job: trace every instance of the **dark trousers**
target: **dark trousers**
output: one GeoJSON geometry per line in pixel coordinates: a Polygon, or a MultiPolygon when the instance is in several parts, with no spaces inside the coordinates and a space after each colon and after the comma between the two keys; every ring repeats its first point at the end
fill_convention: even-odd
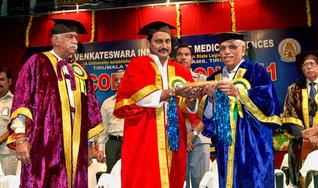
{"type": "Polygon", "coordinates": [[[302,145],[302,139],[290,139],[289,145],[288,162],[289,168],[288,166],[290,180],[293,185],[300,186],[301,182],[301,175],[299,171],[301,169],[302,165],[301,155],[302,145]]]}
{"type": "Polygon", "coordinates": [[[121,148],[122,142],[121,140],[117,140],[109,139],[106,144],[105,152],[106,156],[107,173],[110,173],[113,167],[116,163],[121,157],[121,148]]]}

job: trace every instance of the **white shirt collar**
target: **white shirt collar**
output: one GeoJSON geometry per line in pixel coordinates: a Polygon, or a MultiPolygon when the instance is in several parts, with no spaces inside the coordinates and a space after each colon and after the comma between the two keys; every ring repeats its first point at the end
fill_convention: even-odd
{"type": "Polygon", "coordinates": [[[166,66],[168,59],[167,57],[167,59],[163,65],[161,63],[158,56],[154,54],[150,54],[152,53],[148,54],[149,57],[154,60],[158,67],[166,67],[166,66]]]}
{"type": "Polygon", "coordinates": [[[53,48],[50,52],[56,57],[58,61],[62,60],[62,58],[55,53],[54,49],[53,48]]]}
{"type": "Polygon", "coordinates": [[[235,68],[230,71],[229,71],[227,67],[225,65],[222,71],[222,76],[230,80],[232,80],[236,72],[241,64],[244,60],[243,58],[239,64],[235,66],[235,68]]]}
{"type": "Polygon", "coordinates": [[[3,99],[11,97],[12,99],[13,95],[10,90],[4,95],[4,96],[0,98],[1,99],[3,99]]]}
{"type": "MultiPolygon", "coordinates": [[[[309,85],[312,81],[311,81],[308,79],[306,79],[307,86],[308,85],[309,85]]],[[[318,77],[317,79],[313,81],[316,85],[318,84],[318,77]]]]}

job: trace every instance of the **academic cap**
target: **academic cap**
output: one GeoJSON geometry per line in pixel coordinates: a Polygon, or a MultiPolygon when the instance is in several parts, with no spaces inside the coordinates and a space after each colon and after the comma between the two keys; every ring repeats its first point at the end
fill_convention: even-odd
{"type": "Polygon", "coordinates": [[[140,35],[144,35],[149,36],[155,33],[156,32],[160,31],[165,32],[169,34],[171,34],[170,28],[171,29],[175,29],[177,28],[173,26],[164,22],[160,21],[154,21],[156,22],[152,22],[144,26],[139,30],[137,34],[140,35]]]}
{"type": "Polygon", "coordinates": [[[308,51],[302,52],[296,55],[296,61],[297,65],[301,68],[302,65],[309,55],[315,56],[314,59],[316,62],[317,64],[318,62],[318,50],[311,50],[313,51],[308,51]]]}
{"type": "Polygon", "coordinates": [[[63,19],[50,19],[53,20],[55,23],[52,29],[51,30],[51,34],[57,34],[69,32],[76,32],[78,34],[87,34],[87,32],[84,26],[79,22],[75,20],[63,19]]]}
{"type": "Polygon", "coordinates": [[[223,33],[216,34],[219,36],[219,42],[221,43],[228,40],[240,40],[245,41],[245,40],[247,37],[248,36],[242,33],[234,32],[225,32],[223,33]]]}

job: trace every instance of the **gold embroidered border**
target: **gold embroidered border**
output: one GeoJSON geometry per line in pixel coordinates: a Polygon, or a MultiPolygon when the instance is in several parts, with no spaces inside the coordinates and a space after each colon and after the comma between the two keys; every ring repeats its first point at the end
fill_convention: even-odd
{"type": "Polygon", "coordinates": [[[73,134],[72,153],[72,165],[73,169],[72,174],[72,179],[74,183],[75,181],[75,177],[77,166],[77,162],[78,158],[79,148],[81,137],[81,130],[82,110],[81,97],[80,82],[80,78],[75,77],[76,84],[76,88],[74,92],[75,111],[73,130],[73,134]]]}
{"type": "Polygon", "coordinates": [[[306,129],[310,127],[309,122],[309,116],[308,101],[308,93],[307,88],[305,89],[300,90],[302,91],[302,107],[303,117],[305,126],[305,130],[306,129]]]}
{"type": "Polygon", "coordinates": [[[14,112],[13,111],[10,117],[10,122],[14,119],[18,117],[19,114],[23,115],[27,117],[32,120],[33,118],[32,114],[30,110],[31,109],[29,109],[25,107],[19,107],[21,108],[17,108],[14,112]]]}
{"type": "Polygon", "coordinates": [[[13,135],[9,135],[8,139],[7,137],[6,145],[7,145],[11,144],[15,142],[15,138],[14,140],[13,135]]]}
{"type": "Polygon", "coordinates": [[[89,130],[88,133],[88,139],[89,139],[97,135],[103,131],[104,129],[104,127],[102,123],[99,124],[95,127],[89,130]]]}
{"type": "Polygon", "coordinates": [[[304,126],[301,120],[293,117],[285,117],[283,118],[282,119],[282,123],[291,123],[299,126],[304,127],[304,126]]]}
{"type": "Polygon", "coordinates": [[[236,121],[234,118],[234,114],[235,100],[234,100],[230,98],[230,124],[231,128],[232,142],[231,146],[228,147],[228,155],[227,168],[226,187],[228,188],[232,188],[233,186],[233,176],[234,170],[233,172],[234,164],[234,155],[235,151],[236,133],[236,121]]]}
{"type": "MultiPolygon", "coordinates": [[[[171,152],[169,150],[168,152],[168,147],[165,124],[165,115],[164,106],[161,107],[156,109],[156,113],[157,135],[158,153],[159,165],[160,172],[161,186],[163,188],[169,188],[169,167],[170,165],[169,158],[171,159],[171,152]],[[169,156],[169,152],[170,152],[170,158],[169,156]]],[[[155,81],[156,88],[162,88],[162,82],[161,75],[155,63],[151,61],[151,64],[155,70],[156,74],[156,83],[155,81]]],[[[168,71],[168,75],[169,77],[169,73],[168,71]]]]}
{"type": "Polygon", "coordinates": [[[275,115],[276,116],[268,116],[270,117],[265,116],[261,110],[251,101],[249,97],[246,89],[240,88],[239,87],[239,91],[241,99],[244,102],[245,106],[250,113],[256,118],[260,121],[266,123],[274,123],[279,125],[283,125],[282,124],[280,117],[275,115]]]}
{"type": "MultiPolygon", "coordinates": [[[[314,117],[313,118],[313,126],[317,126],[318,122],[318,109],[315,113],[314,117]]],[[[316,105],[318,105],[318,96],[316,92],[315,99],[316,105]]]]}
{"type": "Polygon", "coordinates": [[[200,119],[202,120],[204,111],[205,103],[207,99],[208,101],[208,98],[206,94],[205,97],[204,95],[200,101],[198,110],[197,114],[200,119]]]}
{"type": "Polygon", "coordinates": [[[220,73],[215,76],[215,80],[221,80],[222,78],[222,74],[220,73]]]}
{"type": "Polygon", "coordinates": [[[239,68],[236,73],[235,75],[235,79],[238,79],[243,78],[244,74],[246,73],[247,69],[243,68],[239,68]]]}
{"type": "Polygon", "coordinates": [[[140,90],[134,94],[133,94],[131,98],[125,99],[124,99],[120,101],[115,104],[115,109],[118,109],[124,106],[127,106],[135,103],[141,99],[159,89],[152,85],[148,85],[140,90]]]}
{"type": "Polygon", "coordinates": [[[243,85],[242,86],[246,89],[249,90],[251,87],[250,83],[249,82],[249,81],[244,78],[236,78],[231,81],[235,86],[236,86],[240,88],[243,88],[239,86],[243,85]]]}
{"type": "MultiPolygon", "coordinates": [[[[72,157],[72,133],[71,126],[72,128],[71,121],[71,115],[68,96],[66,85],[64,78],[64,76],[62,73],[62,80],[58,80],[58,86],[60,93],[60,95],[62,111],[63,116],[62,117],[63,133],[64,151],[66,167],[68,179],[68,187],[71,188],[72,186],[72,157]]],[[[49,52],[44,52],[45,55],[49,58],[54,69],[57,76],[57,60],[54,55],[49,52]]]]}

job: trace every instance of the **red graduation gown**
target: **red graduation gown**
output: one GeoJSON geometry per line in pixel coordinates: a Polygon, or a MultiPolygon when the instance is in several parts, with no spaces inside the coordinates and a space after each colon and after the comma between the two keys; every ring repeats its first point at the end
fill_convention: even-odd
{"type": "MultiPolygon", "coordinates": [[[[144,187],[161,188],[171,187],[172,188],[182,188],[185,180],[186,160],[186,128],[184,118],[178,105],[179,131],[179,150],[176,152],[171,152],[168,145],[166,127],[166,118],[164,105],[159,108],[141,107],[136,105],[136,103],[153,92],[163,89],[161,75],[154,61],[148,55],[131,59],[117,94],[116,103],[114,114],[115,116],[125,119],[124,130],[124,134],[122,146],[122,188],[132,188],[136,187],[140,188],[144,187]]],[[[193,82],[189,69],[170,60],[168,62],[168,81],[177,76],[184,78],[186,81],[193,82]]]]}

